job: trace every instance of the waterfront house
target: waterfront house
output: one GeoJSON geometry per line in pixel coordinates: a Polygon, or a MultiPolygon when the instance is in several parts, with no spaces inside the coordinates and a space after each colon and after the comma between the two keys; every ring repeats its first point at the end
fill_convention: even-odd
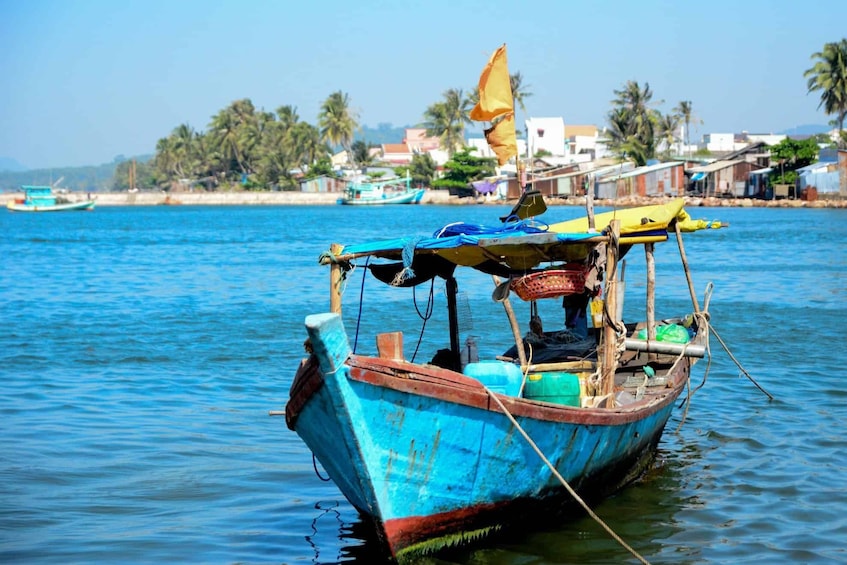
{"type": "Polygon", "coordinates": [[[762,169],[759,164],[741,159],[715,161],[707,165],[689,168],[687,172],[691,173],[691,191],[706,196],[728,196],[743,197],[747,188],[749,173],[762,169]]]}
{"type": "Polygon", "coordinates": [[[323,175],[315,178],[299,180],[300,191],[308,193],[330,193],[343,192],[346,186],[347,182],[343,179],[332,176],[323,175]]]}
{"type": "Polygon", "coordinates": [[[665,196],[682,196],[685,192],[685,186],[684,163],[675,161],[639,167],[627,172],[613,171],[595,180],[595,197],[602,199],[614,199],[626,197],[665,196]]]}

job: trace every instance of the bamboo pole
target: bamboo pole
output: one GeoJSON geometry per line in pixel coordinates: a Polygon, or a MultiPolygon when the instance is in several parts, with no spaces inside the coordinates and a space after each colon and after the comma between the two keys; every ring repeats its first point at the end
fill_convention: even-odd
{"type": "Polygon", "coordinates": [[[648,243],[644,245],[645,251],[647,274],[646,307],[647,341],[655,341],[656,335],[655,312],[655,287],[656,279],[654,253],[654,243],[648,243]]]}
{"type": "Polygon", "coordinates": [[[609,224],[611,239],[606,250],[606,277],[604,314],[603,318],[602,369],[602,387],[603,395],[608,395],[607,407],[614,407],[615,372],[617,361],[617,342],[616,327],[619,321],[615,320],[617,307],[617,277],[618,241],[620,230],[620,220],[614,219],[609,224]]]}
{"type": "MultiPolygon", "coordinates": [[[[341,314],[341,289],[342,271],[340,263],[333,261],[330,266],[330,312],[341,314]]],[[[331,255],[336,258],[343,248],[341,244],[333,243],[330,248],[331,255]]]]}
{"type": "MultiPolygon", "coordinates": [[[[519,361],[522,369],[526,367],[527,363],[523,340],[513,307],[512,306],[507,295],[502,301],[506,313],[509,320],[515,341],[519,361]]],[[[495,275],[491,275],[496,286],[499,286],[501,282],[499,277],[495,275]]]]}
{"type": "Polygon", "coordinates": [[[594,201],[593,186],[586,186],[585,190],[586,206],[586,212],[588,223],[589,232],[597,231],[596,230],[594,208],[594,201]]]}
{"type": "Polygon", "coordinates": [[[700,313],[700,309],[699,302],[697,298],[688,263],[684,247],[681,231],[678,222],[674,222],[674,226],[681,259],[695,313],[700,313]]]}

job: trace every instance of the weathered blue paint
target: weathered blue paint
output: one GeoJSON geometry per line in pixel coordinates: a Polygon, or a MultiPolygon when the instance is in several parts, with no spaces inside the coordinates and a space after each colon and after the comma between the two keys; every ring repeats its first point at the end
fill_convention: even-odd
{"type": "MultiPolygon", "coordinates": [[[[355,378],[345,361],[351,354],[340,316],[331,313],[307,317],[307,328],[324,384],[304,404],[294,427],[350,502],[376,524],[394,554],[417,542],[446,533],[439,528],[452,528],[450,521],[479,524],[479,518],[488,511],[517,500],[541,500],[561,493],[562,487],[501,410],[450,400],[451,388],[428,395],[368,382],[368,369],[356,368],[365,377],[355,378]]],[[[567,481],[578,489],[591,489],[597,480],[616,467],[636,461],[655,446],[671,412],[675,395],[671,394],[637,418],[627,413],[606,423],[586,423],[586,409],[567,407],[554,408],[559,416],[573,414],[566,422],[518,414],[515,418],[567,481]]],[[[531,408],[540,404],[517,399],[531,408]]],[[[402,375],[386,377],[401,380],[402,375]]]]}

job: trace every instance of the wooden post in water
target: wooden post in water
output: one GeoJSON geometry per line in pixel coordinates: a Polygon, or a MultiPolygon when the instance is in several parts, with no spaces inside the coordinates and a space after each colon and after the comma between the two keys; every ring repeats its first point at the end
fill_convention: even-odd
{"type": "Polygon", "coordinates": [[[647,341],[655,341],[656,336],[655,313],[655,276],[654,243],[646,243],[644,247],[645,251],[647,274],[646,305],[647,341]]]}
{"type": "Polygon", "coordinates": [[[685,251],[681,232],[678,221],[675,221],[674,224],[677,242],[687,282],[695,313],[700,313],[700,308],[693,283],[685,251]]]}
{"type": "Polygon", "coordinates": [[[615,219],[610,222],[609,227],[610,240],[607,245],[606,252],[606,273],[605,298],[603,321],[602,366],[602,395],[609,395],[609,399],[605,402],[607,407],[614,407],[615,401],[614,397],[615,375],[617,360],[617,335],[616,331],[619,321],[615,319],[617,308],[617,263],[619,251],[618,244],[620,229],[620,220],[615,219]]]}
{"type": "MultiPolygon", "coordinates": [[[[330,312],[341,314],[341,290],[342,270],[341,265],[337,262],[333,261],[330,266],[330,277],[331,281],[330,296],[330,312]]],[[[337,257],[341,252],[343,246],[334,242],[330,248],[330,252],[333,258],[337,257]]]]}

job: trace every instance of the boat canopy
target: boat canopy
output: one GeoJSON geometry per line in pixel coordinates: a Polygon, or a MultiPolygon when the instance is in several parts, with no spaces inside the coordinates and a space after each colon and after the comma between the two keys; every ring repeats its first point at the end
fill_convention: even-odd
{"type": "Polygon", "coordinates": [[[406,237],[345,246],[335,259],[345,261],[363,257],[372,257],[402,262],[404,268],[415,268],[414,262],[423,256],[438,256],[443,264],[453,266],[469,266],[487,273],[505,275],[532,270],[543,263],[581,261],[586,258],[595,244],[605,240],[604,231],[613,219],[621,220],[619,244],[624,245],[659,242],[667,240],[669,227],[675,220],[683,231],[720,227],[721,223],[692,220],[682,207],[684,200],[678,199],[666,204],[606,212],[595,217],[595,231],[588,230],[588,219],[584,218],[548,225],[532,220],[517,220],[504,222],[502,226],[488,227],[475,224],[455,223],[442,228],[429,237],[406,237]]]}

